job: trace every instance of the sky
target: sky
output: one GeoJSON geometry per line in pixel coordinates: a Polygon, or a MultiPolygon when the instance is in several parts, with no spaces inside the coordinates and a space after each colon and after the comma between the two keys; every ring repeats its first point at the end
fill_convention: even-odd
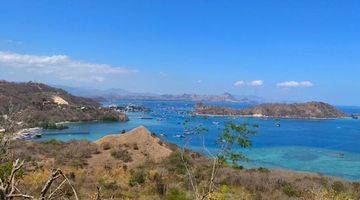
{"type": "Polygon", "coordinates": [[[12,81],[34,81],[57,85],[102,89],[113,88],[120,88],[135,92],[165,93],[176,94],[186,93],[217,94],[228,92],[237,95],[256,95],[272,101],[323,101],[338,105],[360,105],[360,0],[304,0],[300,1],[286,0],[243,1],[203,0],[180,1],[170,0],[159,1],[155,0],[85,1],[34,1],[0,0],[0,79],[12,81]]]}

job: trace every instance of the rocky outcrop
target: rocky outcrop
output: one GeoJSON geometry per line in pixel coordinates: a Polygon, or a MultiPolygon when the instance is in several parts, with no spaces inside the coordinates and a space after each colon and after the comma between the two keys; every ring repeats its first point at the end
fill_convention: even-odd
{"type": "Polygon", "coordinates": [[[6,128],[10,127],[16,129],[26,128],[40,126],[45,123],[54,123],[66,121],[70,121],[74,122],[81,121],[91,121],[96,120],[103,121],[127,121],[128,119],[124,113],[101,107],[100,103],[88,98],[74,96],[63,90],[48,86],[44,84],[31,82],[25,83],[17,83],[4,81],[0,81],[0,126],[6,128]]]}
{"type": "Polygon", "coordinates": [[[301,103],[287,104],[275,103],[263,104],[256,106],[248,108],[242,109],[235,109],[223,107],[215,106],[207,106],[203,104],[197,104],[194,112],[198,115],[219,115],[242,116],[267,117],[280,118],[342,118],[348,116],[342,112],[334,107],[328,104],[321,102],[309,102],[307,103],[301,103]]]}

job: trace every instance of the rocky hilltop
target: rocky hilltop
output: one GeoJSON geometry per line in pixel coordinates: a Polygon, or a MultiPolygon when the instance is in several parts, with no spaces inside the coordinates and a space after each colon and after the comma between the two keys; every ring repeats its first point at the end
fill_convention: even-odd
{"type": "Polygon", "coordinates": [[[248,108],[242,109],[234,109],[225,107],[215,106],[207,106],[201,103],[197,104],[194,113],[198,115],[219,115],[242,116],[267,117],[280,118],[339,118],[348,117],[344,113],[332,106],[328,104],[321,102],[309,102],[307,103],[296,103],[292,104],[274,103],[262,104],[248,108]]]}
{"type": "Polygon", "coordinates": [[[23,83],[17,83],[4,81],[0,81],[0,127],[7,129],[12,128],[16,130],[18,129],[47,125],[59,122],[69,121],[74,122],[80,121],[109,120],[126,121],[127,117],[125,114],[106,108],[101,107],[100,103],[88,98],[79,97],[72,95],[61,89],[54,88],[44,84],[31,82],[23,83]]]}
{"type": "Polygon", "coordinates": [[[103,163],[121,164],[125,165],[130,168],[134,168],[143,164],[147,161],[158,163],[170,156],[173,151],[171,147],[168,143],[163,142],[157,137],[151,133],[148,129],[143,126],[140,126],[130,131],[122,134],[107,135],[94,142],[101,147],[102,147],[102,151],[91,159],[92,166],[103,165],[103,163]],[[122,156],[117,156],[121,159],[116,159],[117,155],[118,154],[122,156]]]}

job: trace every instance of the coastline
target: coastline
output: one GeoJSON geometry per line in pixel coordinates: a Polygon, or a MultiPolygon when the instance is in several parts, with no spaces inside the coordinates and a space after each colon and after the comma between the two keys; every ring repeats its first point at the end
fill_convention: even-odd
{"type": "Polygon", "coordinates": [[[32,128],[25,128],[18,131],[14,133],[11,137],[12,140],[26,140],[31,139],[37,135],[37,134],[41,134],[43,128],[39,127],[34,127],[32,128]]]}
{"type": "MultiPolygon", "coordinates": [[[[41,134],[45,129],[41,127],[33,127],[29,128],[25,128],[21,129],[14,133],[11,137],[12,140],[28,140],[33,139],[36,135],[41,134]]],[[[92,120],[88,121],[66,121],[54,123],[57,125],[65,125],[81,123],[92,122],[103,122],[105,123],[107,121],[97,120],[92,120]]],[[[121,122],[123,121],[118,121],[121,122]]],[[[125,120],[124,122],[126,122],[125,120]]]]}
{"type": "Polygon", "coordinates": [[[352,119],[351,117],[347,117],[329,118],[325,118],[307,117],[279,117],[267,116],[249,115],[224,115],[210,114],[206,114],[192,113],[196,116],[213,117],[230,117],[247,118],[258,118],[275,119],[291,119],[308,120],[328,120],[345,119],[352,119]]]}

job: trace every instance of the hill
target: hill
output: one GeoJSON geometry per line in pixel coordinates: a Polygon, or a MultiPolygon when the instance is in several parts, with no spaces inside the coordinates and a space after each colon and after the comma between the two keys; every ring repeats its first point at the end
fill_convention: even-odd
{"type": "Polygon", "coordinates": [[[291,104],[275,103],[263,104],[243,109],[234,109],[225,107],[215,106],[207,106],[201,103],[196,105],[194,113],[200,115],[220,115],[243,116],[265,117],[282,118],[342,118],[348,116],[342,112],[334,107],[328,104],[321,102],[309,102],[307,103],[297,103],[291,104]]]}
{"type": "MultiPolygon", "coordinates": [[[[126,133],[106,136],[96,142],[82,141],[75,141],[63,142],[54,140],[43,142],[37,142],[22,140],[15,141],[10,145],[8,160],[18,159],[27,161],[22,170],[27,172],[18,177],[17,188],[27,194],[38,194],[51,175],[50,169],[61,168],[76,189],[79,199],[176,199],[181,199],[185,200],[196,199],[189,176],[189,167],[196,178],[195,184],[205,189],[211,177],[213,162],[197,153],[179,151],[179,147],[164,143],[142,126],[126,133]]],[[[207,200],[216,199],[272,200],[277,199],[281,200],[290,199],[324,200],[343,199],[354,200],[360,197],[360,183],[342,180],[317,174],[293,172],[279,169],[233,167],[225,163],[219,167],[214,180],[214,188],[209,197],[203,198],[207,200]]],[[[65,196],[69,199],[75,199],[71,190],[67,187],[63,187],[56,195],[65,196]]],[[[9,163],[0,161],[0,168],[6,170],[9,163]]],[[[58,179],[55,183],[62,184],[58,179]]],[[[5,176],[3,172],[0,176],[5,176]]]]}
{"type": "Polygon", "coordinates": [[[12,128],[16,129],[40,126],[45,124],[69,121],[75,122],[80,121],[107,120],[113,120],[126,121],[127,119],[126,115],[122,113],[114,111],[108,108],[102,108],[100,104],[92,99],[74,96],[63,90],[40,83],[29,82],[25,83],[17,83],[4,81],[0,81],[0,126],[4,128],[12,128]]]}
{"type": "Polygon", "coordinates": [[[140,126],[126,133],[122,134],[117,134],[105,136],[98,140],[94,143],[102,147],[102,151],[96,155],[89,161],[92,166],[103,165],[103,163],[121,163],[131,168],[133,168],[145,164],[146,161],[149,161],[158,163],[162,161],[170,155],[173,151],[167,144],[162,142],[159,138],[149,132],[144,126],[140,126]],[[111,147],[114,150],[110,151],[111,147]],[[116,159],[117,156],[121,159],[116,159]]]}

